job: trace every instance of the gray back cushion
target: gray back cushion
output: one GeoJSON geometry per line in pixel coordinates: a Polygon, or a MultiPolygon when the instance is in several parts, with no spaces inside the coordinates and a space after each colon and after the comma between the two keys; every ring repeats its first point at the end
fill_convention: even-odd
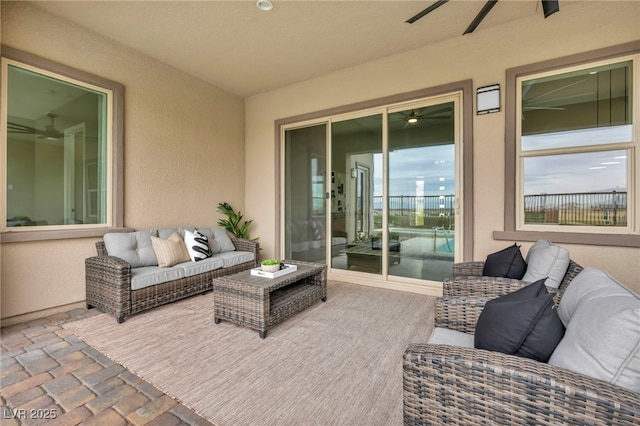
{"type": "Polygon", "coordinates": [[[217,253],[231,251],[235,251],[235,247],[232,242],[225,229],[219,226],[215,227],[200,227],[188,226],[190,227],[174,228],[162,228],[157,230],[157,236],[163,239],[167,239],[173,232],[177,232],[184,238],[186,229],[192,232],[196,229],[208,238],[209,246],[213,254],[217,253]]]}
{"type": "Polygon", "coordinates": [[[555,245],[548,241],[544,240],[540,240],[533,245],[528,252],[526,260],[527,266],[526,273],[521,279],[531,283],[547,277],[545,284],[549,287],[558,288],[567,270],[570,260],[569,251],[562,247],[555,245]]]}
{"type": "Polygon", "coordinates": [[[104,235],[104,239],[106,250],[109,255],[121,258],[130,264],[132,268],[159,265],[151,242],[151,236],[157,236],[156,231],[138,231],[130,233],[108,233],[104,235]]]}
{"type": "Polygon", "coordinates": [[[174,232],[179,232],[180,236],[184,238],[184,234],[183,232],[181,233],[179,228],[161,228],[156,231],[158,237],[165,240],[169,238],[174,232]]]}
{"type": "Polygon", "coordinates": [[[564,336],[549,359],[549,364],[580,373],[640,392],[640,296],[629,290],[605,272],[592,268],[585,268],[569,285],[561,300],[557,313],[567,328],[564,336]]]}
{"type": "Polygon", "coordinates": [[[235,247],[227,233],[226,229],[219,227],[207,228],[199,228],[197,229],[209,238],[209,244],[210,248],[213,253],[218,253],[230,251],[235,251],[235,247]]]}

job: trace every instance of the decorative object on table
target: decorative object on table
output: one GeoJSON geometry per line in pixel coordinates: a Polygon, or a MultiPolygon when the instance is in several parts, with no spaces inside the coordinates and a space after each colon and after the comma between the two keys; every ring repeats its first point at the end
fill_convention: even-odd
{"type": "Polygon", "coordinates": [[[261,261],[261,270],[265,272],[275,272],[279,270],[280,270],[280,260],[276,259],[265,259],[261,261]]]}
{"type": "Polygon", "coordinates": [[[269,278],[274,278],[282,276],[297,270],[296,265],[292,265],[286,264],[277,259],[265,259],[261,261],[261,267],[252,269],[251,272],[252,275],[264,277],[269,278]]]}
{"type": "Polygon", "coordinates": [[[261,268],[263,267],[251,268],[251,275],[256,276],[267,278],[278,278],[291,273],[297,271],[297,266],[292,264],[280,263],[279,268],[273,272],[266,271],[261,268]]]}
{"type": "Polygon", "coordinates": [[[250,235],[248,230],[253,220],[250,220],[242,222],[243,215],[242,215],[241,211],[235,212],[233,208],[226,202],[222,202],[218,204],[218,211],[227,216],[227,219],[221,219],[218,221],[218,225],[224,227],[229,232],[238,238],[257,241],[259,238],[251,239],[250,235]]]}

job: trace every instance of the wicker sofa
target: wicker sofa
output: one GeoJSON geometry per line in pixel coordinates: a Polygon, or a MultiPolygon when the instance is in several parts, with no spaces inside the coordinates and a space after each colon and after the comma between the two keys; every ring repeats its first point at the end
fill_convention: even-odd
{"type": "MultiPolygon", "coordinates": [[[[404,420],[405,425],[448,424],[463,425],[480,424],[519,425],[527,424],[640,425],[640,296],[619,285],[604,272],[588,268],[584,270],[576,264],[572,268],[582,270],[561,287],[554,301],[561,303],[557,309],[563,322],[563,308],[574,315],[566,322],[567,330],[548,363],[504,353],[474,348],[472,336],[470,346],[437,342],[410,344],[403,356],[404,420]],[[606,360],[617,359],[623,367],[615,366],[612,378],[597,378],[580,370],[585,364],[569,343],[575,343],[576,336],[583,341],[612,342],[599,345],[601,350],[608,351],[608,345],[625,354],[617,358],[608,354],[591,359],[597,371],[606,360]],[[613,291],[599,289],[600,283],[608,281],[613,291]],[[557,352],[566,359],[561,362],[554,360],[557,352]],[[620,321],[614,318],[622,312],[624,316],[620,321]],[[624,384],[618,381],[626,373],[624,384]],[[608,305],[609,313],[603,311],[608,305]]],[[[443,296],[436,301],[435,327],[472,335],[484,304],[500,292],[490,287],[486,294],[476,288],[472,295],[464,295],[459,288],[455,296],[443,296]]]]}
{"type": "Polygon", "coordinates": [[[163,268],[159,267],[157,261],[153,264],[154,255],[150,245],[150,236],[165,238],[177,231],[183,238],[185,229],[193,231],[193,227],[187,228],[168,228],[124,234],[117,237],[128,238],[130,243],[127,249],[134,257],[146,250],[148,260],[144,265],[137,264],[126,254],[119,257],[109,252],[104,240],[96,242],[97,256],[85,259],[86,297],[87,308],[95,308],[114,315],[118,323],[122,323],[126,317],[152,308],[194,295],[212,291],[213,287],[212,279],[249,269],[259,265],[259,242],[229,237],[223,228],[197,228],[208,235],[211,246],[215,248],[211,257],[199,262],[186,262],[163,268]]]}

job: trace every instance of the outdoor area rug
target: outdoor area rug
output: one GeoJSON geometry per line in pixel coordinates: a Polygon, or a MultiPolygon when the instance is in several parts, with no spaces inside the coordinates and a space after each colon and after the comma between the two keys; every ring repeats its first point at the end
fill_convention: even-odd
{"type": "Polygon", "coordinates": [[[266,339],[260,339],[258,332],[226,322],[214,325],[212,293],[187,299],[130,317],[118,325],[112,315],[103,314],[66,324],[66,328],[105,355],[219,426],[256,425],[402,425],[402,356],[409,343],[426,342],[433,328],[434,297],[339,282],[329,282],[326,303],[320,302],[269,330],[266,339]]]}

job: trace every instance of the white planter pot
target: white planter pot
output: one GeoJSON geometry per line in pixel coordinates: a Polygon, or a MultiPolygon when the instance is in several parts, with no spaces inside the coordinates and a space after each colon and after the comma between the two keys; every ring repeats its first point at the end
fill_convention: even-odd
{"type": "Polygon", "coordinates": [[[279,270],[280,269],[280,265],[278,264],[274,265],[261,265],[261,270],[267,272],[275,272],[279,270]]]}

